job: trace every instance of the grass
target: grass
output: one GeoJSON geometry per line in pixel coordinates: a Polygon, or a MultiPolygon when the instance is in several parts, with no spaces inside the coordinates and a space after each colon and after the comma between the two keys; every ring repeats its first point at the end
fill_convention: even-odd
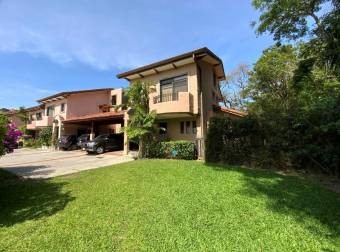
{"type": "Polygon", "coordinates": [[[340,251],[340,195],[325,189],[313,182],[296,177],[283,176],[270,172],[209,165],[194,161],[156,160],[143,160],[113,166],[48,180],[19,180],[15,178],[5,180],[0,183],[0,250],[9,251],[110,251],[114,250],[123,251],[340,251]]]}

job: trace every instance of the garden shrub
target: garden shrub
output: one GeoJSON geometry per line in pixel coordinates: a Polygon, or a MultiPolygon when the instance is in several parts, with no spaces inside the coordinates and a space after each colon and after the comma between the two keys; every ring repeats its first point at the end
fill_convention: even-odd
{"type": "Polygon", "coordinates": [[[43,128],[39,133],[38,137],[38,141],[40,141],[42,145],[49,146],[52,144],[52,127],[45,127],[47,128],[43,128]]]}
{"type": "Polygon", "coordinates": [[[8,119],[7,118],[5,115],[0,115],[0,156],[5,154],[5,151],[4,142],[7,130],[8,119]]]}
{"type": "Polygon", "coordinates": [[[257,162],[258,151],[263,143],[263,139],[261,137],[261,133],[255,120],[250,117],[239,119],[235,119],[228,117],[213,117],[210,121],[205,150],[206,150],[206,162],[222,162],[234,165],[252,165],[257,162]]]}
{"type": "Polygon", "coordinates": [[[24,148],[25,147],[32,148],[40,148],[42,145],[42,143],[40,139],[38,138],[36,139],[32,138],[28,138],[30,139],[25,139],[23,143],[24,148]]]}
{"type": "Polygon", "coordinates": [[[179,140],[181,141],[170,141],[154,142],[149,146],[148,151],[148,157],[151,158],[156,158],[175,159],[179,159],[192,160],[197,159],[197,153],[196,148],[194,143],[189,141],[179,140]]]}
{"type": "Polygon", "coordinates": [[[7,126],[7,130],[5,138],[3,142],[5,148],[8,153],[13,152],[14,149],[18,147],[18,142],[21,136],[22,136],[22,132],[19,130],[18,129],[14,123],[8,123],[7,126]]]}
{"type": "MultiPolygon", "coordinates": [[[[334,175],[339,176],[340,154],[338,144],[340,131],[336,132],[339,128],[338,125],[326,130],[314,127],[312,132],[308,132],[309,128],[305,125],[299,125],[299,128],[289,127],[284,127],[293,121],[282,114],[280,118],[281,122],[280,125],[273,125],[269,119],[263,120],[253,116],[248,116],[244,118],[215,117],[211,118],[207,135],[205,153],[207,162],[220,162],[232,165],[244,165],[252,167],[281,169],[290,168],[306,170],[318,169],[323,172],[334,175]]],[[[312,122],[311,117],[308,122],[312,122]]],[[[314,125],[318,122],[316,119],[314,125]]]]}

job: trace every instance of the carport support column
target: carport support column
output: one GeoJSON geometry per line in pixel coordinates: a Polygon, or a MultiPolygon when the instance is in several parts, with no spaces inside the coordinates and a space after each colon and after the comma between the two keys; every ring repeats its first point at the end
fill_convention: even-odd
{"type": "Polygon", "coordinates": [[[91,125],[90,141],[91,140],[95,139],[94,138],[94,123],[92,120],[91,125]]]}
{"type": "MultiPolygon", "coordinates": [[[[124,155],[128,155],[129,151],[129,142],[127,133],[124,129],[124,155]]],[[[124,127],[127,127],[128,123],[128,115],[126,111],[124,114],[124,127]]]]}
{"type": "Polygon", "coordinates": [[[59,140],[61,136],[62,126],[61,120],[59,120],[58,123],[58,138],[59,140]]]}

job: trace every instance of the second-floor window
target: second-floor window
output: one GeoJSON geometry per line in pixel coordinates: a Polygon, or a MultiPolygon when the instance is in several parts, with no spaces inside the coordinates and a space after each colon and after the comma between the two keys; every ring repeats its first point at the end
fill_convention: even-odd
{"type": "Polygon", "coordinates": [[[47,111],[46,112],[47,116],[54,116],[54,106],[49,106],[48,108],[47,106],[47,111]]]}
{"type": "Polygon", "coordinates": [[[115,106],[116,104],[117,106],[117,96],[116,95],[112,95],[111,100],[111,105],[115,106]]]}
{"type": "Polygon", "coordinates": [[[42,113],[40,112],[38,113],[36,113],[36,120],[42,120],[42,113]]]}
{"type": "Polygon", "coordinates": [[[178,93],[181,92],[188,92],[188,85],[187,74],[179,76],[170,78],[163,80],[160,81],[160,102],[164,102],[169,101],[178,100],[178,93]]]}
{"type": "Polygon", "coordinates": [[[61,106],[60,111],[63,112],[65,111],[65,103],[62,103],[61,106]]]}

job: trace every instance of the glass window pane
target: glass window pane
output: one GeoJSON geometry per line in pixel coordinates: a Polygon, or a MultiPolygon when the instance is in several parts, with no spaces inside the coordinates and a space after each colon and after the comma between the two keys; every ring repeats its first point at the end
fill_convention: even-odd
{"type": "Polygon", "coordinates": [[[186,133],[189,134],[190,132],[190,121],[186,121],[186,133]]]}
{"type": "Polygon", "coordinates": [[[184,134],[184,122],[180,122],[180,133],[183,134],[184,134]]]}
{"type": "Polygon", "coordinates": [[[192,133],[195,134],[197,133],[197,128],[196,121],[192,121],[192,133]]]}

